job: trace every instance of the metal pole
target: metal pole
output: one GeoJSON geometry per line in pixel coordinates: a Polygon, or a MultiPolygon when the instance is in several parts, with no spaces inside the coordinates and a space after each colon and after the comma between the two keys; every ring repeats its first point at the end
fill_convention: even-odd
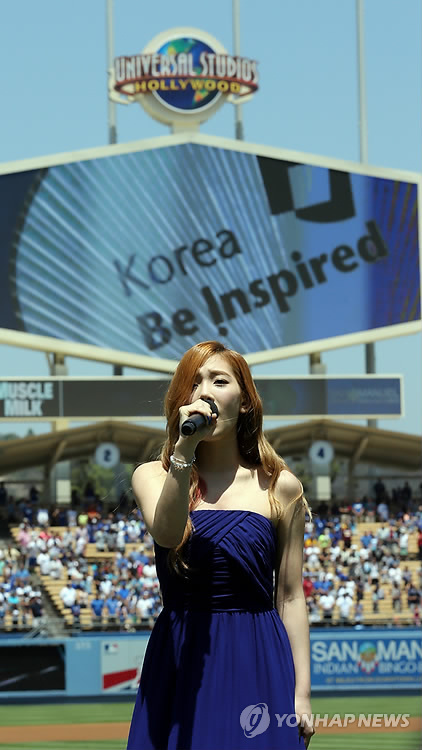
{"type": "MultiPolygon", "coordinates": [[[[106,14],[107,36],[107,72],[109,77],[113,69],[114,61],[113,23],[113,0],[106,0],[106,14]]],[[[108,97],[108,129],[109,143],[113,144],[117,143],[116,108],[116,104],[108,97]]]]}
{"type": "MultiPolygon", "coordinates": [[[[114,61],[114,44],[113,21],[113,0],[107,0],[106,11],[107,35],[107,66],[108,76],[110,76],[113,69],[114,61]]],[[[111,100],[108,94],[108,126],[109,144],[117,144],[116,108],[116,104],[111,100]]],[[[113,376],[121,376],[123,373],[123,369],[121,365],[113,365],[113,376]]]]}
{"type": "Polygon", "coordinates": [[[365,67],[364,29],[364,13],[363,0],[356,0],[357,33],[358,71],[359,101],[359,117],[360,139],[360,161],[365,164],[368,163],[368,148],[367,125],[366,90],[365,67]]]}
{"type": "MultiPolygon", "coordinates": [[[[240,0],[232,0],[233,35],[233,40],[234,56],[240,56],[240,0]]],[[[239,102],[235,104],[235,138],[239,140],[244,140],[243,115],[242,105],[239,102]]]]}
{"type": "MultiPolygon", "coordinates": [[[[360,160],[362,164],[368,164],[368,139],[367,116],[367,103],[366,90],[365,67],[364,23],[364,0],[356,0],[357,51],[358,61],[358,79],[359,101],[359,122],[360,144],[360,160]]],[[[365,345],[365,354],[366,374],[372,374],[376,372],[375,343],[369,343],[365,345]]],[[[369,427],[377,428],[377,419],[368,419],[367,423],[369,427]]]]}

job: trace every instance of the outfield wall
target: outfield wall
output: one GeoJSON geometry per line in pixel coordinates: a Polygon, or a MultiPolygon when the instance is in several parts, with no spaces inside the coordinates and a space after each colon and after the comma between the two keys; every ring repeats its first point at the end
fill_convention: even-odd
{"type": "MultiPolygon", "coordinates": [[[[3,639],[0,643],[0,700],[15,697],[39,698],[56,696],[71,697],[96,697],[113,694],[135,694],[150,633],[106,635],[102,633],[96,637],[92,635],[63,639],[30,640],[19,638],[3,639]]],[[[422,671],[422,631],[415,628],[370,628],[359,630],[348,628],[313,628],[311,632],[311,677],[313,694],[353,690],[378,692],[383,691],[420,690],[422,671]]]]}

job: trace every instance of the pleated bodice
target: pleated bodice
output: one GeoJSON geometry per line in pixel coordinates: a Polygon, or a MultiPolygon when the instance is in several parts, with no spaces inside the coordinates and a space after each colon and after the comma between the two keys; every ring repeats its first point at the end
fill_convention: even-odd
{"type": "Polygon", "coordinates": [[[261,611],[273,608],[273,575],[276,545],[275,530],[271,520],[256,512],[246,510],[205,509],[190,512],[194,531],[184,550],[184,557],[190,567],[187,576],[183,578],[170,570],[167,564],[168,550],[155,543],[156,566],[165,608],[207,611],[228,611],[232,610],[261,611]]]}

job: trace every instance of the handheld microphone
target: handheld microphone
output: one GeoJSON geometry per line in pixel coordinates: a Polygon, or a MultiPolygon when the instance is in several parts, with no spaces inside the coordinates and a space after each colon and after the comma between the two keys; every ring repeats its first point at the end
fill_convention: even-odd
{"type": "MultiPolygon", "coordinates": [[[[182,435],[188,436],[194,434],[198,428],[202,427],[203,425],[207,424],[207,419],[203,414],[197,413],[192,415],[183,422],[181,429],[182,435]]],[[[213,414],[214,412],[218,418],[219,412],[218,407],[212,399],[205,397],[200,399],[208,403],[211,407],[213,414]]]]}

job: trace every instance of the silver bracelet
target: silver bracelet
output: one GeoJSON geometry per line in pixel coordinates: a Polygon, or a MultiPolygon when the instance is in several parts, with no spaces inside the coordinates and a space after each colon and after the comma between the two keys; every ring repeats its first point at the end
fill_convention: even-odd
{"type": "Polygon", "coordinates": [[[170,454],[170,462],[175,469],[178,470],[182,470],[187,468],[191,468],[195,460],[195,454],[194,454],[192,459],[190,462],[186,462],[174,456],[174,454],[170,454]]]}

